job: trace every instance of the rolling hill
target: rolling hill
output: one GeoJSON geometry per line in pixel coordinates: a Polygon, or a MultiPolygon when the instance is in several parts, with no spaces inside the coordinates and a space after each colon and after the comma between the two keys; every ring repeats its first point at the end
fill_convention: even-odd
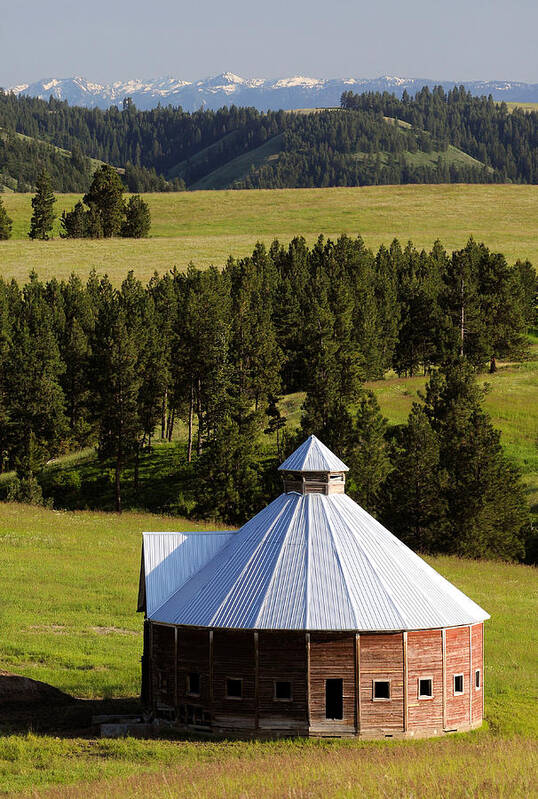
{"type": "Polygon", "coordinates": [[[0,153],[0,173],[6,175],[2,182],[12,189],[23,189],[35,181],[35,172],[44,164],[52,173],[54,189],[64,191],[87,191],[92,158],[125,170],[127,185],[132,192],[240,188],[297,188],[424,183],[532,183],[537,181],[537,113],[496,104],[491,98],[476,98],[459,88],[446,95],[440,86],[432,91],[424,87],[413,99],[404,93],[402,100],[388,94],[342,94],[342,108],[303,108],[299,114],[281,111],[260,113],[254,108],[232,106],[214,111],[187,112],[170,106],[142,112],[129,100],[121,112],[115,107],[106,111],[71,108],[65,103],[0,93],[0,125],[5,134],[0,153]],[[77,163],[86,165],[77,171],[60,168],[58,153],[75,152],[77,163]]]}

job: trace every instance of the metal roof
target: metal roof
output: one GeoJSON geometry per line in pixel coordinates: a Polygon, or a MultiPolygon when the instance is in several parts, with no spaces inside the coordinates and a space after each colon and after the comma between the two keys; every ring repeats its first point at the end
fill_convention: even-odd
{"type": "Polygon", "coordinates": [[[348,467],[318,439],[312,435],[280,465],[279,470],[284,471],[327,472],[335,472],[349,471],[348,467]]]}
{"type": "MultiPolygon", "coordinates": [[[[168,580],[165,592],[154,586],[152,597],[166,593],[171,587],[173,576],[190,574],[158,608],[153,600],[148,615],[152,620],[173,624],[224,628],[257,629],[390,631],[436,628],[476,623],[490,617],[485,611],[440,575],[345,494],[288,494],[281,495],[233,535],[228,534],[228,539],[212,558],[196,571],[181,562],[189,555],[184,543],[178,548],[176,566],[165,572],[168,580]]],[[[174,556],[171,552],[160,561],[165,564],[174,556]]]]}
{"type": "Polygon", "coordinates": [[[145,594],[145,607],[148,617],[157,609],[182,585],[216,555],[235,533],[235,531],[221,531],[215,532],[196,531],[179,533],[173,532],[143,532],[143,544],[141,578],[144,582],[145,594]]]}

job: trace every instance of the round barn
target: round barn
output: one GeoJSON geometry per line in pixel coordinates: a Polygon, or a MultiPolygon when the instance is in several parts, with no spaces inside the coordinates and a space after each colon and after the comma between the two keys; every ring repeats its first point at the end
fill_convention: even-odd
{"type": "Polygon", "coordinates": [[[483,623],[490,616],[422,560],[345,494],[346,466],[313,435],[281,465],[285,492],[236,532],[144,533],[139,606],[145,613],[142,695],[145,705],[157,717],[170,719],[183,728],[230,735],[269,736],[281,735],[387,737],[429,736],[477,727],[482,723],[484,694],[483,623]]]}

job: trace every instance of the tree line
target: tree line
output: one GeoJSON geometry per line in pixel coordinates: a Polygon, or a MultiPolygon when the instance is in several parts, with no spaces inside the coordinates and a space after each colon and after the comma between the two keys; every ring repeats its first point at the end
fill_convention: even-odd
{"type": "MultiPolygon", "coordinates": [[[[151,225],[151,217],[149,207],[139,195],[133,195],[126,202],[123,197],[124,186],[116,170],[110,166],[105,164],[96,170],[89,190],[73,209],[62,213],[60,237],[65,238],[108,238],[114,236],[133,238],[142,238],[148,235],[151,225]]],[[[48,240],[52,231],[56,217],[54,209],[56,198],[53,191],[51,178],[46,171],[42,169],[36,181],[36,193],[32,200],[32,213],[28,235],[31,239],[48,240]]],[[[8,215],[0,195],[0,240],[10,239],[12,228],[12,220],[8,215]]]]}
{"type": "MultiPolygon", "coordinates": [[[[495,104],[491,98],[474,98],[461,87],[447,93],[438,86],[432,91],[423,88],[413,99],[405,93],[401,101],[389,93],[342,94],[342,109],[303,114],[232,107],[191,113],[169,106],[140,112],[127,98],[121,110],[114,106],[107,111],[74,107],[52,98],[47,102],[0,92],[0,127],[5,129],[11,148],[27,146],[13,134],[20,133],[74,152],[70,165],[83,170],[61,173],[61,166],[67,159],[59,154],[58,185],[54,188],[65,190],[69,173],[69,189],[83,191],[89,186],[79,158],[94,158],[125,169],[125,180],[131,192],[177,190],[192,186],[214,170],[280,136],[283,142],[278,158],[253,168],[246,177],[230,184],[236,188],[366,185],[375,183],[506,182],[535,183],[538,179],[537,165],[538,139],[537,112],[508,111],[505,104],[495,104]],[[482,163],[453,159],[448,147],[454,145],[482,163]]],[[[25,186],[36,169],[37,149],[23,171],[25,186]]]]}
{"type": "Polygon", "coordinates": [[[249,258],[229,259],[225,267],[155,275],[145,287],[130,272],[119,289],[93,272],[85,285],[75,274],[66,281],[41,282],[35,273],[23,287],[0,279],[0,467],[17,471],[9,492],[12,499],[42,501],[39,476],[45,461],[59,454],[95,444],[100,460],[113,466],[116,509],[121,510],[122,471],[133,463],[136,483],[138,461],[157,435],[170,441],[180,420],[186,427],[186,463],[192,464],[197,513],[239,523],[260,508],[277,489],[274,462],[311,431],[351,463],[349,492],[413,545],[426,550],[522,557],[528,534],[524,498],[516,469],[504,459],[497,434],[483,410],[475,372],[496,367],[496,357],[524,357],[526,325],[536,322],[536,275],[528,261],[509,267],[503,257],[470,240],[464,249],[449,253],[437,242],[429,253],[394,242],[374,253],[360,240],[342,236],[335,242],[321,238],[310,248],[301,237],[284,246],[275,241],[268,250],[259,243],[249,258]],[[365,380],[380,378],[391,367],[401,374],[428,373],[431,379],[422,405],[414,407],[407,426],[388,428],[373,396],[362,387],[365,380]],[[279,401],[283,393],[306,391],[299,440],[289,435],[279,401]],[[276,432],[277,448],[267,461],[267,449],[276,432]]]}

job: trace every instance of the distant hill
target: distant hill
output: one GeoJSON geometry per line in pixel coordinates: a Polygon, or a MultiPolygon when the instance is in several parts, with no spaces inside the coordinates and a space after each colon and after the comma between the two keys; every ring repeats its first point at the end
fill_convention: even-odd
{"type": "Polygon", "coordinates": [[[413,183],[538,183],[538,112],[518,109],[485,97],[475,97],[461,86],[447,93],[439,85],[432,90],[425,86],[414,97],[404,90],[401,99],[387,92],[354,93],[350,90],[343,92],[336,107],[261,112],[252,107],[232,106],[190,113],[170,105],[143,111],[130,100],[124,101],[121,112],[116,106],[106,110],[72,107],[65,101],[52,98],[47,101],[0,91],[0,184],[17,191],[28,190],[42,165],[50,171],[56,191],[87,191],[91,170],[90,159],[106,162],[123,171],[127,188],[133,192],[239,188],[298,188],[413,183]]]}
{"type": "MultiPolygon", "coordinates": [[[[185,110],[217,109],[225,105],[250,106],[262,111],[311,107],[331,107],[339,104],[342,92],[350,90],[357,92],[390,92],[400,98],[404,90],[412,95],[425,86],[431,88],[440,85],[447,91],[463,83],[452,80],[439,80],[386,76],[371,79],[350,77],[333,79],[296,76],[276,79],[244,78],[229,72],[202,80],[188,81],[169,76],[152,79],[136,79],[100,84],[82,77],[52,78],[41,79],[29,84],[22,84],[8,88],[11,92],[48,100],[50,96],[82,107],[106,109],[115,104],[121,106],[125,97],[130,97],[139,109],[151,109],[160,104],[180,106],[185,110]]],[[[474,96],[492,95],[493,99],[524,103],[538,102],[538,85],[505,80],[463,82],[464,87],[474,96]]]]}

